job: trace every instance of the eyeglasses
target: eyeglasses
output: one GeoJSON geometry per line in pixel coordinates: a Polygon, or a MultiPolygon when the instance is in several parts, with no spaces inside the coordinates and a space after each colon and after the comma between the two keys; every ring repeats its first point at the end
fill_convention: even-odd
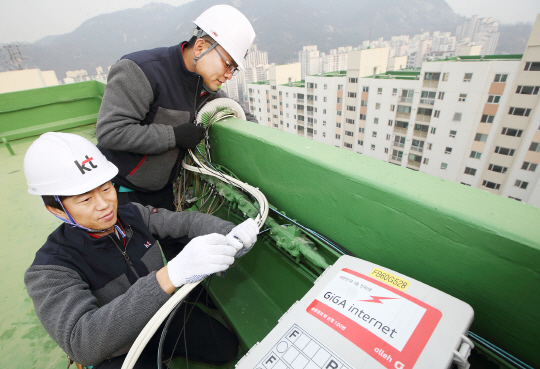
{"type": "MultiPolygon", "coordinates": [[[[218,50],[217,47],[214,47],[214,49],[218,54],[224,62],[226,65],[226,72],[233,74],[231,75],[236,75],[236,74],[239,70],[238,66],[234,66],[230,64],[218,50]]],[[[210,45],[214,45],[209,42],[205,40],[205,42],[209,43],[210,45]]]]}

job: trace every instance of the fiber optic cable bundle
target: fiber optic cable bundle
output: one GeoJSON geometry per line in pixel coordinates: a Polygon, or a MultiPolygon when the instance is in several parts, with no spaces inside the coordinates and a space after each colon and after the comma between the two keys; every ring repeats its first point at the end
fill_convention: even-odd
{"type": "MultiPolygon", "coordinates": [[[[188,150],[189,157],[193,160],[194,165],[188,165],[184,159],[182,165],[186,170],[215,177],[253,196],[259,205],[259,212],[255,220],[260,230],[264,224],[268,215],[269,207],[268,202],[262,192],[256,188],[223,173],[217,169],[211,164],[208,140],[208,129],[215,123],[226,118],[233,117],[245,120],[246,118],[242,108],[234,100],[226,98],[219,98],[205,105],[197,115],[197,124],[202,124],[206,131],[205,137],[205,141],[197,146],[197,155],[192,150],[188,150]]],[[[133,368],[145,346],[169,314],[182,302],[192,289],[200,283],[200,282],[187,284],[181,287],[156,313],[143,329],[135,341],[123,362],[122,369],[129,369],[133,368]]],[[[161,364],[160,358],[157,358],[158,363],[161,364]]]]}

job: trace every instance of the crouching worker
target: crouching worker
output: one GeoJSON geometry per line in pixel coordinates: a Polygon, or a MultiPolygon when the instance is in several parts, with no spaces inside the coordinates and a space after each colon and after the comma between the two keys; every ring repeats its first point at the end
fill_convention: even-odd
{"type": "MultiPolygon", "coordinates": [[[[194,212],[173,212],[132,203],[118,207],[116,193],[110,181],[118,172],[117,167],[108,161],[92,143],[77,135],[61,133],[45,133],[29,147],[24,160],[24,170],[30,194],[42,196],[47,210],[64,222],[48,238],[46,242],[39,250],[31,267],[25,272],[25,283],[39,319],[49,334],[68,355],[78,363],[99,369],[108,368],[120,368],[130,347],[146,324],[177,288],[184,284],[198,281],[211,274],[225,270],[235,261],[235,255],[241,255],[255,243],[258,230],[255,222],[251,219],[237,226],[213,216],[194,212]],[[193,238],[177,256],[164,266],[161,252],[154,237],[188,237],[193,238]]],[[[220,323],[192,305],[175,316],[175,321],[169,328],[164,351],[164,360],[172,356],[187,355],[190,359],[220,366],[236,358],[238,345],[237,337],[220,323]],[[185,317],[185,330],[174,350],[176,340],[183,330],[185,317]]],[[[135,368],[156,368],[157,349],[161,332],[160,328],[144,350],[135,368]]]]}

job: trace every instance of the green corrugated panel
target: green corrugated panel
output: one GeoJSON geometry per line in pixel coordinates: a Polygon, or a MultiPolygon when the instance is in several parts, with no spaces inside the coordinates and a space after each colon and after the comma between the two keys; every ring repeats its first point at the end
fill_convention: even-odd
{"type": "MultiPolygon", "coordinates": [[[[540,340],[540,324],[537,318],[540,296],[537,292],[540,284],[540,209],[483,191],[389,164],[372,158],[241,120],[230,119],[213,127],[211,134],[213,160],[229,168],[243,180],[261,189],[271,203],[305,225],[335,240],[361,258],[408,275],[465,301],[474,308],[476,316],[471,330],[532,365],[540,366],[540,355],[536,349],[540,340]]],[[[271,272],[282,273],[282,267],[277,264],[271,272]]],[[[282,289],[281,284],[269,288],[282,289]]]]}

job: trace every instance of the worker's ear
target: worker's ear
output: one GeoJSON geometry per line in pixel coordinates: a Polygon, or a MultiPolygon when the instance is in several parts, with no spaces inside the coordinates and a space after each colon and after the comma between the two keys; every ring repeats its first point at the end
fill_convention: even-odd
{"type": "Polygon", "coordinates": [[[209,46],[205,40],[201,38],[197,39],[193,47],[194,57],[198,58],[209,46]]]}
{"type": "Polygon", "coordinates": [[[67,217],[67,216],[64,211],[61,210],[50,206],[48,205],[46,205],[47,210],[54,215],[55,215],[64,219],[68,220],[67,217]]]}

